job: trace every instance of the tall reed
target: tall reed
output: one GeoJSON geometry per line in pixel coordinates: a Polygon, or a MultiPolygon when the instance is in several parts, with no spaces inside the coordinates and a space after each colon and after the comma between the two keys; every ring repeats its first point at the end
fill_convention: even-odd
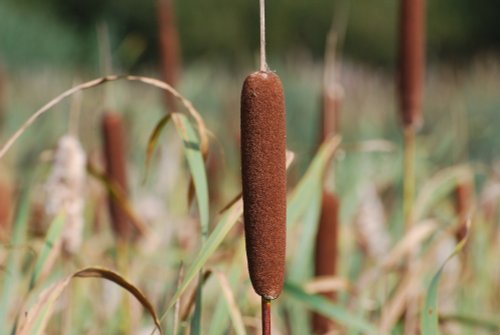
{"type": "MultiPolygon", "coordinates": [[[[400,112],[403,126],[404,138],[404,164],[403,199],[404,231],[409,231],[413,224],[413,202],[415,183],[414,169],[415,161],[415,134],[422,124],[422,89],[424,69],[424,0],[401,0],[400,5],[399,77],[399,94],[400,112]]],[[[410,293],[406,299],[405,324],[405,335],[414,334],[417,329],[417,318],[418,310],[416,293],[410,293]]],[[[414,253],[410,255],[407,272],[413,271],[414,265],[414,253]]]]}
{"type": "MultiPolygon", "coordinates": [[[[157,0],[157,9],[159,36],[159,42],[161,61],[162,79],[173,87],[177,87],[181,71],[181,64],[179,40],[177,30],[173,0],[157,0]]],[[[176,98],[167,92],[165,96],[166,105],[169,111],[176,111],[176,98]]]]}
{"type": "MultiPolygon", "coordinates": [[[[128,192],[127,181],[126,156],[125,151],[124,127],[122,119],[119,114],[112,112],[108,112],[103,115],[102,122],[102,132],[107,176],[112,183],[122,194],[126,196],[128,192]]],[[[111,221],[113,231],[118,241],[123,242],[129,240],[132,236],[132,226],[127,214],[118,200],[110,195],[108,201],[109,210],[111,221]]]]}
{"type": "Polygon", "coordinates": [[[267,335],[271,333],[271,310],[270,301],[277,298],[281,293],[284,281],[286,241],[286,127],[284,94],[280,78],[268,69],[265,50],[265,1],[260,0],[260,71],[250,74],[244,81],[241,96],[241,133],[242,177],[246,248],[250,278],[255,291],[262,297],[262,332],[267,335]]]}
{"type": "MultiPolygon", "coordinates": [[[[315,251],[315,276],[318,277],[326,276],[330,277],[337,275],[338,246],[339,228],[338,218],[339,208],[339,202],[337,197],[330,192],[323,190],[320,220],[316,236],[315,251]]],[[[315,312],[312,317],[313,328],[314,334],[325,334],[331,331],[334,327],[333,321],[315,312]]],[[[335,298],[335,293],[331,292],[321,294],[326,298],[333,301],[335,298]]]]}

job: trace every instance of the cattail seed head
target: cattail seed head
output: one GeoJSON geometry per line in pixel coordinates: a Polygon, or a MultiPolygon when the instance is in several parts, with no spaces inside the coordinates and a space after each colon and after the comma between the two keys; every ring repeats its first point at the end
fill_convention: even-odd
{"type": "MultiPolygon", "coordinates": [[[[339,202],[337,197],[333,194],[323,190],[322,201],[321,214],[316,236],[315,253],[315,277],[328,276],[335,276],[337,271],[338,247],[338,232],[339,228],[338,224],[339,202]]],[[[315,334],[325,334],[332,330],[334,326],[333,322],[328,318],[314,312],[313,317],[313,329],[315,334]]],[[[323,296],[331,300],[335,298],[334,292],[323,293],[323,296]]]]}
{"type": "Polygon", "coordinates": [[[266,71],[260,71],[252,74],[247,77],[243,85],[241,97],[241,131],[242,175],[246,247],[250,277],[254,288],[258,294],[267,299],[276,299],[281,292],[284,280],[286,237],[286,128],[284,95],[280,79],[276,74],[266,71]]]}
{"type": "Polygon", "coordinates": [[[469,218],[471,210],[473,190],[473,186],[471,182],[463,181],[458,184],[455,189],[455,208],[456,214],[458,218],[458,224],[455,232],[455,236],[457,241],[461,241],[465,236],[467,232],[467,222],[469,218]]]}
{"type": "Polygon", "coordinates": [[[86,168],[86,155],[77,138],[70,135],[65,135],[59,140],[57,149],[55,154],[53,168],[45,187],[47,198],[45,209],[48,215],[54,216],[64,212],[66,221],[62,235],[63,250],[73,255],[79,248],[81,244],[83,231],[83,213],[84,201],[83,194],[85,186],[86,168]]]}
{"type": "Polygon", "coordinates": [[[421,125],[422,119],[421,113],[422,103],[422,87],[424,67],[424,0],[401,0],[399,59],[400,65],[399,77],[400,103],[400,109],[403,125],[417,128],[421,125]]]}
{"type": "MultiPolygon", "coordinates": [[[[103,116],[102,123],[102,131],[104,143],[104,149],[106,165],[106,172],[108,177],[124,196],[128,192],[127,184],[127,177],[125,151],[124,129],[122,119],[120,115],[116,113],[107,113],[103,116]]],[[[110,216],[113,230],[116,236],[120,240],[127,240],[130,236],[132,227],[127,214],[117,200],[110,197],[108,200],[110,216]]]]}
{"type": "MultiPolygon", "coordinates": [[[[180,49],[176,24],[173,0],[158,0],[157,3],[158,27],[159,31],[159,41],[161,61],[162,76],[165,81],[172,86],[176,88],[180,75],[181,68],[180,53],[180,49]]],[[[176,99],[168,92],[165,97],[167,106],[171,111],[174,111],[176,107],[176,99]]]]}

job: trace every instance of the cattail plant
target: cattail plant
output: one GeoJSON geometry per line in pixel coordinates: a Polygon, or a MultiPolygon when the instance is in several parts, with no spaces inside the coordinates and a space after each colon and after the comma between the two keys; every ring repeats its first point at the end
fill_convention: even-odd
{"type": "Polygon", "coordinates": [[[404,171],[405,169],[404,186],[404,211],[406,230],[411,226],[412,208],[411,204],[413,200],[414,178],[414,141],[415,133],[422,123],[422,87],[424,68],[424,0],[402,0],[400,11],[400,31],[399,54],[399,94],[400,114],[404,130],[405,150],[404,171]]]}
{"type": "Polygon", "coordinates": [[[13,200],[13,189],[12,185],[7,178],[0,176],[0,241],[3,240],[3,237],[7,237],[10,229],[10,222],[12,213],[12,209],[14,205],[13,200]]]}
{"type": "MultiPolygon", "coordinates": [[[[174,10],[173,0],[157,0],[157,8],[159,35],[159,41],[161,61],[162,76],[165,81],[173,87],[177,87],[181,71],[180,50],[174,10]]],[[[174,111],[176,108],[176,99],[171,94],[167,93],[165,97],[167,107],[170,111],[174,111]]]]}
{"type": "MultiPolygon", "coordinates": [[[[422,123],[422,86],[424,67],[424,0],[401,0],[400,23],[399,64],[399,92],[401,117],[404,130],[404,153],[403,210],[405,231],[409,231],[413,224],[413,198],[415,179],[414,175],[415,145],[415,133],[422,123]]],[[[405,316],[405,334],[414,334],[417,329],[417,301],[418,297],[413,294],[407,297],[405,316]]],[[[411,272],[414,267],[414,253],[409,259],[407,270],[411,272]]]]}
{"type": "MultiPolygon", "coordinates": [[[[128,190],[127,185],[127,178],[125,150],[124,128],[122,119],[119,114],[112,112],[104,113],[102,120],[102,132],[104,143],[104,150],[106,165],[106,172],[110,182],[117,188],[117,191],[126,196],[128,190]]],[[[112,226],[112,228],[118,241],[122,242],[128,240],[132,235],[132,226],[122,204],[119,203],[118,200],[111,195],[109,195],[108,203],[112,226]]]]}
{"type": "MultiPolygon", "coordinates": [[[[338,244],[339,226],[338,220],[339,206],[338,198],[333,194],[324,190],[322,197],[322,203],[320,219],[316,236],[315,251],[315,277],[328,276],[335,276],[337,272],[338,244]]],[[[315,334],[325,334],[330,332],[334,327],[333,321],[315,312],[312,317],[313,330],[315,334]]],[[[335,295],[333,291],[321,294],[326,298],[330,300],[335,300],[335,295]]]]}
{"type": "Polygon", "coordinates": [[[473,186],[472,181],[468,180],[464,180],[459,182],[454,191],[455,201],[455,211],[458,219],[458,223],[455,232],[455,237],[458,242],[462,240],[465,236],[467,232],[467,223],[470,218],[472,203],[473,190],[473,186]]]}
{"type": "Polygon", "coordinates": [[[63,250],[70,254],[77,252],[81,244],[83,231],[83,211],[84,201],[83,194],[85,185],[86,169],[86,156],[77,138],[71,135],[65,135],[59,140],[57,149],[55,154],[53,168],[45,187],[47,196],[45,207],[47,214],[53,216],[64,213],[66,222],[62,234],[62,242],[63,250]]]}
{"type": "MultiPolygon", "coordinates": [[[[321,213],[316,235],[314,262],[315,266],[314,271],[315,277],[330,276],[335,276],[337,272],[338,244],[338,238],[339,224],[338,220],[339,208],[339,200],[337,196],[324,188],[322,195],[321,213]]],[[[322,106],[320,119],[321,123],[320,132],[320,142],[323,142],[339,132],[339,111],[342,97],[340,85],[336,82],[335,71],[335,53],[337,38],[333,24],[327,38],[327,45],[325,50],[323,87],[322,94],[322,106]]],[[[335,326],[332,320],[317,313],[312,313],[312,327],[315,334],[326,334],[333,330],[335,326]]],[[[324,297],[330,300],[335,300],[335,295],[333,292],[323,293],[324,297]]]]}
{"type": "Polygon", "coordinates": [[[242,176],[246,248],[250,278],[255,291],[262,297],[262,320],[263,334],[270,334],[270,302],[280,295],[284,281],[286,238],[286,127],[284,94],[280,78],[267,68],[265,49],[265,0],[260,0],[260,31],[261,35],[260,52],[260,71],[250,74],[244,81],[241,96],[241,138],[242,176]]]}

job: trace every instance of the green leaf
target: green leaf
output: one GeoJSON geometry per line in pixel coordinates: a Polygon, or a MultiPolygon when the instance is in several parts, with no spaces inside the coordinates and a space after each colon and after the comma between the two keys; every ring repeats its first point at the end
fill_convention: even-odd
{"type": "Polygon", "coordinates": [[[190,172],[194,182],[200,218],[200,222],[203,241],[208,235],[209,207],[208,194],[208,190],[205,167],[202,153],[201,153],[199,140],[195,131],[188,119],[185,115],[178,113],[173,113],[172,118],[183,143],[190,172]]]}
{"type": "Polygon", "coordinates": [[[332,303],[322,296],[309,294],[297,286],[289,282],[285,282],[284,289],[288,295],[304,304],[310,309],[325,316],[333,319],[351,330],[356,330],[365,334],[379,334],[377,327],[366,321],[352,314],[348,311],[337,305],[332,303]]]}
{"type": "Polygon", "coordinates": [[[288,198],[287,205],[287,229],[290,229],[307,210],[311,202],[318,187],[318,181],[323,179],[324,172],[336,149],[340,143],[340,137],[336,136],[323,143],[315,157],[304,175],[288,198]]]}
{"type": "Polygon", "coordinates": [[[466,235],[463,240],[458,243],[454,250],[447,258],[438,271],[432,279],[428,289],[423,309],[421,313],[421,326],[422,334],[429,335],[440,335],[439,327],[438,306],[438,288],[440,279],[443,271],[448,261],[460,252],[466,244],[468,236],[466,235]]]}
{"type": "Polygon", "coordinates": [[[205,264],[209,258],[215,251],[222,242],[224,238],[241,216],[243,213],[243,203],[241,199],[235,203],[226,211],[209,237],[187,270],[184,280],[177,290],[173,297],[171,299],[166,312],[161,316],[162,321],[166,314],[175,303],[178,298],[182,295],[188,286],[205,264]]]}

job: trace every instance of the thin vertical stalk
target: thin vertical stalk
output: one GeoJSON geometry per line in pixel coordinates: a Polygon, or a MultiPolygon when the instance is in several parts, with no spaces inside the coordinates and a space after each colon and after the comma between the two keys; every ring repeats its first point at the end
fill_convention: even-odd
{"type": "Polygon", "coordinates": [[[405,227],[405,231],[407,231],[413,226],[413,202],[414,198],[415,176],[414,168],[415,162],[415,129],[411,126],[404,127],[404,144],[403,189],[403,211],[405,227]]]}
{"type": "Polygon", "coordinates": [[[259,0],[259,5],[260,27],[260,71],[264,71],[262,72],[268,71],[268,67],[266,57],[266,41],[265,14],[265,0],[259,0]]]}
{"type": "Polygon", "coordinates": [[[271,300],[265,299],[267,298],[262,297],[261,303],[262,317],[262,335],[271,335],[271,300]]]}

